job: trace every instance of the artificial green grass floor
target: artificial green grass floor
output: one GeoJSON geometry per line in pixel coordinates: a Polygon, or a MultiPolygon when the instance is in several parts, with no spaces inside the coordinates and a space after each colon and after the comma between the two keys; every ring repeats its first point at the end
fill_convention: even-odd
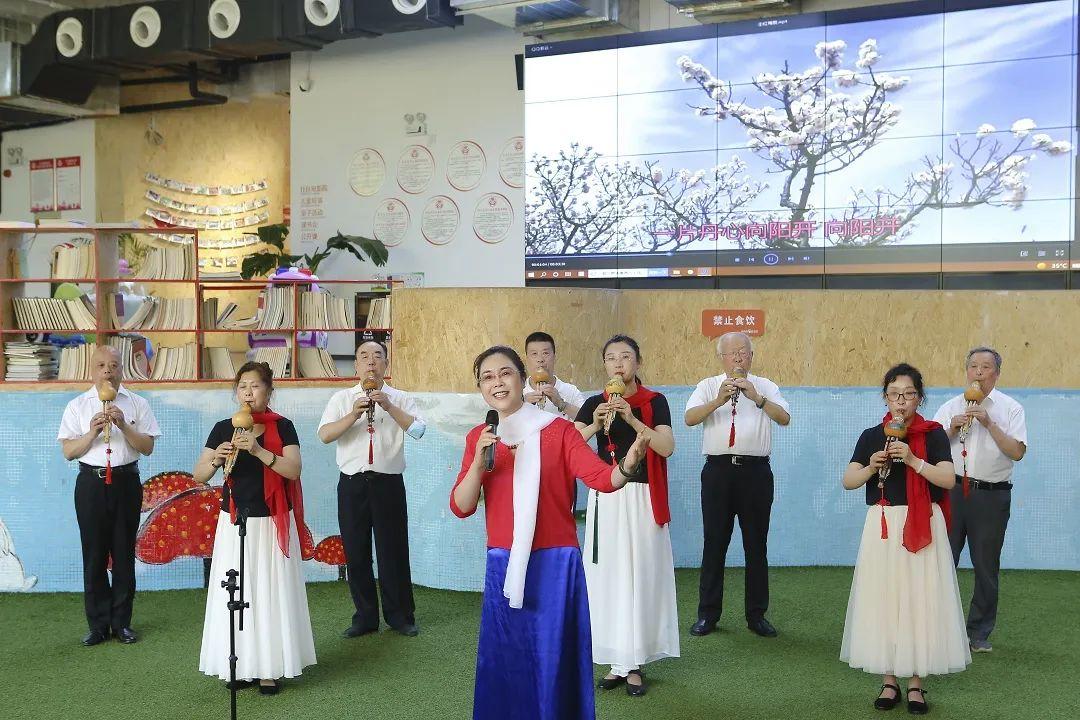
{"type": "MultiPolygon", "coordinates": [[[[621,688],[598,695],[597,717],[610,720],[728,718],[743,720],[778,718],[786,720],[908,717],[902,705],[884,715],[870,707],[881,679],[852,669],[838,660],[851,568],[773,568],[769,617],[780,633],[777,639],[762,639],[748,632],[742,619],[742,569],[728,570],[727,607],[720,631],[704,638],[690,637],[686,631],[695,618],[698,573],[680,569],[677,576],[683,656],[648,666],[649,695],[630,699],[621,688]]],[[[228,694],[221,682],[197,672],[206,591],[141,592],[136,599],[134,626],[141,636],[140,643],[126,647],[114,641],[89,649],[78,644],[85,631],[80,594],[0,594],[0,718],[154,720],[228,718],[228,694]]],[[[319,662],[272,697],[247,688],[239,693],[239,718],[352,718],[454,720],[470,718],[480,595],[416,588],[420,637],[409,639],[388,631],[348,641],[339,637],[352,612],[346,585],[334,582],[307,586],[319,662]]],[[[977,655],[965,673],[927,680],[932,718],[1016,719],[1080,718],[1077,683],[1080,666],[1080,573],[1004,571],[999,626],[993,637],[994,653],[977,655]]],[[[971,571],[960,572],[962,599],[971,598],[971,571]]]]}

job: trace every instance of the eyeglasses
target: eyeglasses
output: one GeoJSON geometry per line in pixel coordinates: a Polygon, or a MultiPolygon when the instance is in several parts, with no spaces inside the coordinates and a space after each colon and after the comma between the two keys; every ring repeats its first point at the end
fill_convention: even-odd
{"type": "Polygon", "coordinates": [[[888,400],[892,402],[897,402],[902,397],[907,400],[914,400],[918,397],[918,393],[915,389],[902,392],[886,392],[885,395],[888,400]]]}
{"type": "Polygon", "coordinates": [[[497,373],[491,371],[487,371],[480,376],[478,380],[478,384],[483,385],[489,385],[494,384],[497,380],[506,381],[519,373],[516,370],[508,368],[504,368],[497,373]]]}
{"type": "Polygon", "coordinates": [[[752,351],[742,350],[738,350],[733,352],[727,353],[720,353],[724,357],[731,357],[736,359],[740,359],[749,358],[753,354],[752,351]]]}

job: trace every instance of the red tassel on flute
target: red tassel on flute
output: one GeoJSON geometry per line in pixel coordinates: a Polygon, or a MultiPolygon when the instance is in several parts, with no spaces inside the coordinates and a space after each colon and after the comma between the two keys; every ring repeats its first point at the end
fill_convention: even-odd
{"type": "Polygon", "coordinates": [[[967,455],[966,445],[962,448],[963,466],[962,489],[963,497],[967,498],[970,491],[970,484],[967,471],[966,459],[967,455]]]}
{"type": "Polygon", "coordinates": [[[735,440],[735,424],[733,418],[731,425],[729,435],[729,447],[733,447],[735,440]]]}
{"type": "Polygon", "coordinates": [[[369,436],[369,443],[368,462],[369,466],[373,464],[373,441],[374,431],[373,427],[369,426],[368,430],[369,436]]]}
{"type": "Polygon", "coordinates": [[[881,539],[884,540],[888,539],[888,529],[884,511],[884,505],[882,506],[880,522],[881,520],[881,539]]]}
{"type": "Polygon", "coordinates": [[[112,485],[112,476],[111,455],[112,451],[111,448],[106,448],[105,485],[112,485]]]}

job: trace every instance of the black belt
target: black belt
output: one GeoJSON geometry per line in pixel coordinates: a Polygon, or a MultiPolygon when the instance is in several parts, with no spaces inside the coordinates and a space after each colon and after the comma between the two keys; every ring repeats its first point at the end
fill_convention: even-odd
{"type": "MultiPolygon", "coordinates": [[[[106,473],[106,468],[85,463],[79,461],[80,472],[85,472],[93,474],[100,478],[104,478],[106,473]]],[[[128,464],[112,467],[113,474],[120,473],[128,473],[138,475],[139,470],[137,460],[128,464]]]]}
{"type": "MultiPolygon", "coordinates": [[[[968,478],[967,482],[971,488],[983,490],[1012,490],[1012,482],[991,482],[983,481],[971,478],[968,478]]],[[[962,485],[964,479],[957,474],[956,479],[958,485],[962,485]]]]}
{"type": "Polygon", "coordinates": [[[370,470],[349,474],[341,472],[340,474],[340,478],[351,478],[349,479],[363,478],[366,476],[382,477],[387,478],[395,478],[402,477],[402,473],[390,474],[370,470]]]}
{"type": "Polygon", "coordinates": [[[770,461],[769,456],[736,455],[732,454],[725,454],[721,455],[707,455],[707,462],[715,462],[727,465],[739,466],[746,465],[768,465],[770,461]]]}

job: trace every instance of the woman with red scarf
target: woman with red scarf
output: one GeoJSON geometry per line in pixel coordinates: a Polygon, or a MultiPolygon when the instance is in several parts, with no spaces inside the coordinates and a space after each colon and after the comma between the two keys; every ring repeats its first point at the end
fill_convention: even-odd
{"type": "Polygon", "coordinates": [[[193,473],[198,482],[207,482],[235,451],[236,459],[230,476],[225,479],[223,499],[215,536],[200,657],[200,671],[227,681],[230,677],[229,658],[230,615],[227,608],[228,594],[221,584],[227,570],[239,568],[240,544],[236,519],[246,516],[244,599],[251,605],[245,612],[243,632],[236,632],[237,684],[246,686],[258,681],[261,694],[276,694],[280,688],[278,678],[299,676],[303,669],[316,661],[301,561],[301,545],[310,549],[312,541],[303,520],[303,505],[300,481],[301,459],[298,438],[292,422],[267,408],[273,388],[272,372],[266,363],[246,362],[238,371],[234,382],[237,400],[250,406],[254,427],[233,441],[233,427],[230,418],[215,424],[193,473]]]}
{"type": "Polygon", "coordinates": [[[873,705],[880,710],[890,710],[902,700],[898,677],[910,678],[906,694],[907,708],[911,714],[925,714],[929,708],[921,679],[928,675],[959,672],[972,661],[947,530],[949,519],[949,489],[956,483],[949,440],[940,424],[926,420],[917,412],[925,397],[922,374],[909,364],[900,364],[887,371],[881,387],[888,411],[881,424],[863,431],[842,480],[845,488],[852,490],[865,486],[868,509],[850,593],[840,658],[855,668],[883,676],[882,688],[873,705]],[[893,438],[887,444],[886,425],[893,438]]]}
{"type": "Polygon", "coordinates": [[[599,683],[600,689],[611,690],[625,683],[627,695],[637,697],[647,693],[642,665],[680,654],[673,558],[668,525],[670,521],[666,459],[675,451],[669,407],[665,396],[641,385],[638,372],[642,360],[638,342],[624,335],[616,335],[603,346],[602,356],[608,377],[620,376],[626,387],[623,397],[602,395],[590,397],[580,410],[575,423],[586,440],[596,437],[598,457],[611,464],[619,463],[640,433],[650,440],[645,463],[620,491],[606,495],[590,490],[587,508],[584,559],[590,606],[594,662],[610,666],[610,671],[599,683]],[[608,413],[615,413],[609,436],[603,429],[608,413]]]}

